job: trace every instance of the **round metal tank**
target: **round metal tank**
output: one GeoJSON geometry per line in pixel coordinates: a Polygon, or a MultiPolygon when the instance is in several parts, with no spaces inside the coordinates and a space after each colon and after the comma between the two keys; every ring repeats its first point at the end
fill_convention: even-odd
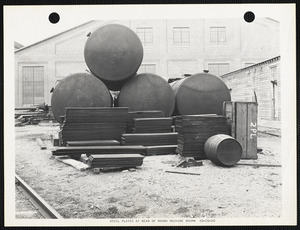
{"type": "Polygon", "coordinates": [[[126,81],[128,79],[136,74],[136,72],[140,66],[143,58],[143,47],[138,35],[126,26],[115,24],[110,24],[99,28],[90,35],[86,42],[84,49],[84,57],[87,65],[92,73],[106,84],[109,89],[115,91],[119,90],[126,81]]]}
{"type": "Polygon", "coordinates": [[[174,93],[172,89],[165,79],[157,75],[148,73],[142,73],[131,79],[123,86],[121,90],[117,100],[118,106],[123,107],[129,107],[129,111],[139,111],[158,110],[163,111],[165,116],[170,116],[173,112],[175,105],[175,97],[174,93]]]}
{"type": "Polygon", "coordinates": [[[55,117],[58,122],[62,123],[60,116],[64,116],[66,107],[112,107],[112,98],[110,92],[102,81],[90,74],[84,73],[77,73],[68,76],[64,78],[56,85],[54,90],[52,94],[51,101],[52,111],[55,117]]]}
{"type": "Polygon", "coordinates": [[[231,101],[230,91],[224,82],[218,77],[211,74],[205,73],[199,73],[182,79],[171,83],[170,84],[175,94],[176,101],[175,106],[175,115],[184,115],[207,114],[215,114],[222,115],[223,101],[231,101]]]}
{"type": "Polygon", "coordinates": [[[218,165],[223,166],[232,166],[236,164],[240,159],[242,155],[242,148],[239,142],[232,137],[224,134],[219,134],[211,137],[205,142],[204,149],[206,156],[213,162],[218,165]]]}

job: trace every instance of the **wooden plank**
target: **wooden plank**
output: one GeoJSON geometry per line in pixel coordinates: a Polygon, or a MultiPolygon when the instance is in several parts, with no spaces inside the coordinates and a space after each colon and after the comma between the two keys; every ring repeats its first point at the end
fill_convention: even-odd
{"type": "Polygon", "coordinates": [[[41,139],[42,138],[36,138],[37,143],[40,147],[41,150],[46,149],[46,145],[44,143],[41,139]]]}
{"type": "Polygon", "coordinates": [[[235,102],[236,114],[236,130],[236,140],[241,144],[243,151],[242,157],[240,158],[246,158],[247,154],[247,104],[238,102],[235,102]]]}
{"type": "Polygon", "coordinates": [[[72,159],[71,159],[64,157],[56,157],[57,160],[71,166],[80,171],[84,171],[90,167],[86,164],[85,164],[82,162],[72,159]]]}
{"type": "Polygon", "coordinates": [[[232,103],[232,117],[231,132],[231,136],[236,139],[236,108],[235,103],[232,103]]]}
{"type": "Polygon", "coordinates": [[[234,115],[233,110],[233,103],[230,101],[225,101],[223,104],[223,117],[224,115],[227,119],[227,123],[229,132],[229,136],[230,134],[232,137],[232,133],[235,133],[232,130],[233,127],[236,127],[234,126],[233,125],[233,113],[234,115]]]}
{"type": "Polygon", "coordinates": [[[257,104],[255,103],[249,103],[247,104],[248,108],[247,120],[247,127],[248,131],[247,138],[247,151],[246,158],[249,159],[257,159],[257,104]]]}

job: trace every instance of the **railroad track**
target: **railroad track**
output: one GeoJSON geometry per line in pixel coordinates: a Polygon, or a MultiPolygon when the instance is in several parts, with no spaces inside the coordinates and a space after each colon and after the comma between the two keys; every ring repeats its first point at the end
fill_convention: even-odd
{"type": "Polygon", "coordinates": [[[16,173],[15,175],[16,185],[28,199],[29,201],[35,208],[42,217],[42,218],[49,219],[63,219],[63,217],[53,208],[39,195],[19,176],[16,173]]]}

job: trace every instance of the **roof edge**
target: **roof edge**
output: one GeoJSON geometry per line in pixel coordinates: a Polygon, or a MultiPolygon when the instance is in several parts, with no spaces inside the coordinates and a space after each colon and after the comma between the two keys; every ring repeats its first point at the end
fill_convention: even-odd
{"type": "Polygon", "coordinates": [[[234,71],[228,73],[220,76],[222,78],[227,76],[228,75],[232,75],[230,74],[241,72],[247,69],[248,69],[262,65],[267,63],[273,61],[280,59],[280,55],[275,57],[274,57],[270,59],[268,59],[264,61],[248,66],[234,71]]]}
{"type": "Polygon", "coordinates": [[[85,23],[79,25],[69,29],[62,32],[49,37],[32,44],[19,49],[14,51],[14,53],[18,53],[31,47],[46,41],[54,38],[63,34],[71,31],[86,25],[96,21],[97,20],[93,20],[89,21],[85,23]]]}

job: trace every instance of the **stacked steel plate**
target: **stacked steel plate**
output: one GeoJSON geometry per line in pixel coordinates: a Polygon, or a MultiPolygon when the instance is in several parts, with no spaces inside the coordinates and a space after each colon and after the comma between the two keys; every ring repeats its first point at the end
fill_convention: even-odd
{"type": "Polygon", "coordinates": [[[121,135],[125,133],[126,125],[127,120],[128,108],[124,108],[98,107],[75,107],[71,108],[66,108],[66,115],[62,126],[61,127],[61,137],[64,144],[69,141],[75,141],[98,140],[115,140],[119,141],[121,139],[121,135]]]}
{"type": "Polygon", "coordinates": [[[156,155],[160,155],[175,154],[177,147],[177,145],[161,145],[159,146],[146,146],[146,154],[147,156],[156,155]]]}
{"type": "Polygon", "coordinates": [[[131,133],[132,130],[134,125],[134,119],[139,118],[160,118],[164,117],[164,113],[162,111],[158,110],[151,110],[147,111],[132,111],[128,113],[128,119],[126,132],[129,133],[131,133]]]}
{"type": "Polygon", "coordinates": [[[139,145],[148,146],[167,145],[176,145],[177,143],[177,133],[173,132],[169,133],[148,133],[138,134],[140,133],[132,134],[123,134],[121,138],[121,143],[124,145],[139,145]]]}
{"type": "Polygon", "coordinates": [[[175,124],[178,135],[178,146],[175,152],[186,157],[193,157],[197,159],[205,159],[207,158],[204,152],[204,145],[207,139],[217,134],[228,134],[228,129],[225,116],[216,115],[186,115],[182,116],[177,116],[175,124]]]}
{"type": "Polygon", "coordinates": [[[57,147],[52,149],[52,155],[58,156],[69,155],[76,155],[85,154],[90,155],[121,154],[145,154],[145,147],[136,145],[134,146],[87,146],[61,147],[57,147]]]}
{"type": "Polygon", "coordinates": [[[135,118],[133,124],[133,126],[131,130],[132,133],[166,133],[171,132],[172,126],[173,117],[165,117],[163,118],[135,118]]]}
{"type": "Polygon", "coordinates": [[[93,168],[113,167],[120,167],[124,168],[140,166],[143,164],[143,158],[145,157],[139,154],[110,154],[108,155],[90,155],[88,158],[88,165],[93,168]]]}

